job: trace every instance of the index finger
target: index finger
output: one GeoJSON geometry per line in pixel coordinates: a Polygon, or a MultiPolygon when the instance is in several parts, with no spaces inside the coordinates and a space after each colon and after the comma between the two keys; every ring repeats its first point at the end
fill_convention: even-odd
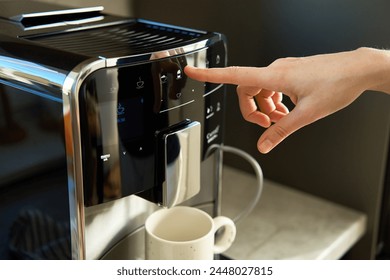
{"type": "Polygon", "coordinates": [[[205,82],[228,84],[240,85],[247,86],[256,86],[262,88],[266,88],[271,86],[269,77],[269,72],[265,71],[265,68],[257,67],[239,67],[213,68],[198,68],[190,66],[186,66],[184,70],[187,76],[193,79],[205,82]]]}

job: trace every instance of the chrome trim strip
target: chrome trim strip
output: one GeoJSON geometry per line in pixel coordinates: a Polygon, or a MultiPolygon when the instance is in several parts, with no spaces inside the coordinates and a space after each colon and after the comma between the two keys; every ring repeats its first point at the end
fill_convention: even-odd
{"type": "Polygon", "coordinates": [[[34,94],[50,96],[50,92],[53,100],[58,100],[59,93],[66,78],[66,74],[62,73],[39,64],[15,58],[3,56],[0,55],[0,79],[9,84],[14,83],[13,87],[18,87],[25,89],[34,94]],[[48,94],[44,94],[44,92],[48,92],[48,94]]]}
{"type": "Polygon", "coordinates": [[[96,12],[100,12],[104,10],[104,6],[97,6],[95,7],[77,8],[73,8],[60,10],[56,10],[43,12],[34,12],[25,14],[21,14],[10,17],[11,20],[18,21],[20,22],[24,19],[28,18],[43,17],[61,15],[72,14],[85,13],[96,12]]]}
{"type": "Polygon", "coordinates": [[[79,103],[79,93],[82,83],[89,74],[97,70],[105,67],[105,61],[102,59],[91,59],[77,66],[66,78],[63,87],[63,109],[65,130],[66,152],[67,156],[68,176],[69,207],[70,211],[70,221],[71,241],[72,259],[86,259],[85,242],[85,229],[85,218],[83,196],[83,179],[82,162],[81,139],[80,126],[79,103]]]}
{"type": "Polygon", "coordinates": [[[84,24],[88,23],[97,22],[102,20],[105,18],[102,16],[96,16],[98,17],[94,17],[86,19],[70,21],[62,21],[54,23],[48,24],[39,25],[28,27],[23,27],[23,30],[28,31],[42,29],[47,28],[51,28],[63,26],[70,26],[84,24]]]}
{"type": "MultiPolygon", "coordinates": [[[[64,32],[70,33],[68,32],[74,32],[88,30],[109,27],[124,24],[130,23],[134,21],[133,19],[124,19],[126,20],[122,20],[113,22],[95,23],[93,26],[89,25],[83,26],[85,25],[79,26],[70,24],[66,26],[70,27],[64,32]]],[[[23,35],[19,36],[20,38],[29,39],[43,35],[32,34],[30,35],[23,35]]],[[[61,34],[57,31],[58,32],[52,32],[49,30],[45,31],[47,32],[43,31],[42,32],[45,36],[48,35],[56,35],[61,34]]],[[[34,29],[35,28],[27,28],[23,27],[24,31],[30,31],[34,29]]],[[[42,26],[42,28],[36,28],[39,29],[45,29],[46,26],[42,26]]]]}
{"type": "Polygon", "coordinates": [[[224,84],[221,84],[217,86],[217,87],[210,91],[204,94],[203,97],[205,97],[220,89],[220,88],[224,86],[224,84]]]}
{"type": "Polygon", "coordinates": [[[202,41],[191,44],[177,48],[169,49],[156,52],[144,53],[144,54],[128,56],[113,58],[107,58],[106,63],[107,67],[119,66],[132,63],[139,63],[139,64],[151,61],[180,55],[194,53],[192,52],[197,52],[207,47],[211,44],[210,40],[202,40],[202,41]]]}
{"type": "Polygon", "coordinates": [[[196,100],[192,100],[187,102],[174,107],[168,108],[170,109],[162,110],[158,113],[162,113],[166,112],[179,108],[183,106],[185,106],[194,102],[196,100]]]}

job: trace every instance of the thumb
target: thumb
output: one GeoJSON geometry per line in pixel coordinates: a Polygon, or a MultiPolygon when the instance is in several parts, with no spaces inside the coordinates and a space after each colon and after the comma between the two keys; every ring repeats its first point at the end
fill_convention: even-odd
{"type": "Polygon", "coordinates": [[[261,153],[265,154],[269,152],[276,146],[286,138],[293,133],[304,126],[312,122],[313,121],[308,121],[308,119],[303,112],[294,108],[292,111],[277,122],[268,128],[261,136],[258,141],[257,145],[258,149],[261,153]]]}

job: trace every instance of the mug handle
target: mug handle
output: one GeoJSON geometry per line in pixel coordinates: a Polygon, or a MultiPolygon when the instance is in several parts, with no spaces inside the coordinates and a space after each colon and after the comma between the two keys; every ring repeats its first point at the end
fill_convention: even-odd
{"type": "Polygon", "coordinates": [[[216,234],[216,232],[222,228],[224,228],[224,231],[220,234],[215,242],[214,247],[214,254],[219,254],[225,251],[231,246],[234,241],[236,234],[236,227],[233,221],[229,218],[222,216],[218,216],[213,219],[214,223],[214,234],[216,234]]]}

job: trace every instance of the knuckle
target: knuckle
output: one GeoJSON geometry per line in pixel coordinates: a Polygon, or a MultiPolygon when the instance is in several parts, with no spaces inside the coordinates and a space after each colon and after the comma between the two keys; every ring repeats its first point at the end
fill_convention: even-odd
{"type": "Polygon", "coordinates": [[[288,57],[284,58],[281,58],[277,59],[267,67],[272,70],[274,79],[278,82],[278,84],[284,85],[284,87],[288,85],[292,78],[294,73],[294,68],[297,62],[302,60],[302,58],[296,58],[288,57]]]}
{"type": "Polygon", "coordinates": [[[289,136],[290,133],[284,128],[282,126],[278,125],[274,125],[273,128],[274,133],[281,139],[283,139],[289,136]]]}
{"type": "Polygon", "coordinates": [[[251,113],[247,113],[243,114],[243,118],[247,121],[251,122],[252,120],[253,115],[254,117],[254,112],[249,112],[251,113]]]}
{"type": "Polygon", "coordinates": [[[231,66],[227,68],[229,69],[228,70],[232,76],[235,76],[239,74],[240,68],[237,66],[231,66]]]}

